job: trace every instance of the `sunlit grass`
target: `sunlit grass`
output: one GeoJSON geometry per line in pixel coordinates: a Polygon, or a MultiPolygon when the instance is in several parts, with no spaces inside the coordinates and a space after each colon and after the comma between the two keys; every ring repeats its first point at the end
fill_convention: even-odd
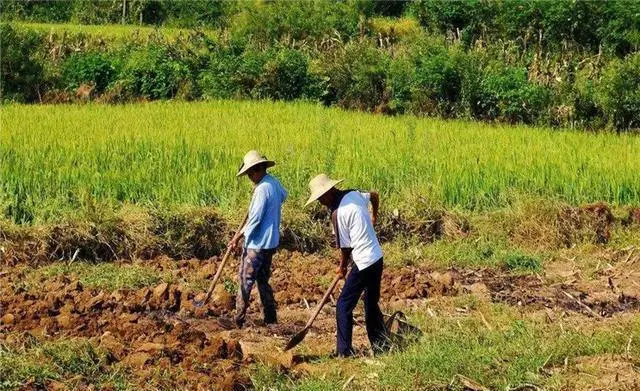
{"type": "MultiPolygon", "coordinates": [[[[41,23],[13,22],[17,27],[40,32],[57,34],[58,35],[66,33],[71,34],[81,34],[97,38],[106,39],[115,39],[128,38],[136,35],[143,37],[158,33],[168,38],[174,38],[181,34],[188,34],[191,29],[163,27],[160,28],[151,26],[123,25],[89,25],[67,24],[41,23]]],[[[208,34],[214,34],[213,30],[203,30],[208,34]]]]}
{"type": "Polygon", "coordinates": [[[98,263],[94,264],[81,262],[65,263],[59,262],[43,267],[29,270],[26,274],[24,282],[26,288],[34,288],[38,286],[39,279],[46,278],[44,279],[60,276],[72,276],[77,279],[82,285],[90,289],[102,289],[112,291],[120,289],[136,289],[144,287],[152,286],[162,281],[171,282],[171,274],[161,272],[151,267],[146,267],[134,264],[130,265],[109,263],[98,263]]]}
{"type": "Polygon", "coordinates": [[[25,344],[21,346],[11,346],[0,343],[0,389],[5,390],[19,389],[29,382],[34,388],[43,389],[52,381],[62,382],[72,389],[83,383],[118,390],[132,389],[127,380],[126,374],[123,370],[108,366],[109,363],[106,352],[96,347],[86,339],[77,339],[61,340],[41,343],[35,340],[24,340],[25,344]]]}
{"type": "Polygon", "coordinates": [[[95,208],[96,204],[119,205],[124,202],[167,205],[180,204],[216,206],[225,211],[233,210],[248,200],[250,189],[248,181],[236,179],[235,173],[246,150],[256,148],[279,163],[273,170],[290,192],[288,207],[300,207],[307,194],[307,181],[320,171],[347,180],[344,187],[380,190],[385,208],[401,207],[417,195],[465,210],[484,210],[507,206],[523,194],[561,200],[576,204],[601,200],[616,204],[640,204],[640,138],[629,135],[579,133],[408,117],[384,117],[324,108],[313,104],[220,101],[196,103],[166,102],[117,106],[97,105],[27,106],[11,105],[2,107],[0,143],[0,204],[5,216],[19,222],[53,221],[65,212],[95,208]]]}
{"type": "Polygon", "coordinates": [[[624,359],[637,359],[639,353],[638,346],[628,346],[629,338],[640,338],[640,323],[632,318],[610,320],[605,324],[582,324],[578,327],[562,320],[549,324],[544,318],[520,313],[515,309],[500,305],[475,304],[470,306],[465,305],[462,297],[454,299],[467,313],[458,313],[450,308],[442,311],[435,307],[430,316],[422,311],[413,315],[412,322],[420,326],[424,334],[420,340],[403,351],[374,358],[360,358],[345,360],[331,360],[316,364],[323,366],[310,374],[297,378],[264,367],[254,373],[253,379],[257,387],[277,384],[276,389],[315,390],[340,390],[350,378],[349,389],[411,390],[416,389],[445,389],[450,383],[454,389],[464,389],[459,380],[461,375],[491,389],[501,390],[510,389],[527,384],[533,384],[546,389],[571,389],[571,371],[561,370],[565,364],[571,369],[578,358],[619,355],[624,359]]]}

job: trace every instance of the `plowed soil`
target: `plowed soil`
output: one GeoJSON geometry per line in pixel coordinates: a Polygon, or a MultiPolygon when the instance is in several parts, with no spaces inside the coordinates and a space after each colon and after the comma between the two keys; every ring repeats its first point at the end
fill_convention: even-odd
{"type": "MultiPolygon", "coordinates": [[[[197,307],[194,299],[202,297],[202,292],[193,290],[187,283],[164,284],[135,290],[101,291],[84,287],[75,277],[63,276],[43,279],[38,289],[24,290],[21,280],[25,277],[19,268],[7,269],[0,273],[0,342],[10,345],[20,343],[30,334],[44,341],[67,337],[87,337],[109,352],[111,363],[131,368],[142,388],[158,369],[181,370],[179,385],[191,389],[203,388],[236,389],[248,385],[250,381],[243,369],[253,361],[262,361],[292,371],[310,358],[305,346],[286,353],[278,351],[294,333],[304,325],[314,305],[322,296],[333,276],[335,261],[315,255],[307,256],[283,251],[275,257],[272,281],[279,307],[279,325],[267,327],[261,324],[259,300],[255,291],[248,327],[241,330],[228,328],[234,308],[234,296],[219,285],[209,306],[197,307]]],[[[471,270],[448,269],[436,271],[418,267],[385,268],[382,299],[384,310],[413,308],[431,297],[473,294],[482,299],[535,310],[546,308],[598,318],[611,316],[615,313],[640,310],[640,267],[630,267],[640,259],[631,256],[617,264],[603,269],[592,278],[584,279],[567,264],[560,262],[552,263],[544,275],[515,275],[495,269],[471,270]]],[[[177,282],[192,274],[210,279],[215,271],[217,259],[206,261],[174,261],[164,257],[143,264],[172,274],[177,282]]],[[[330,353],[334,342],[334,305],[330,302],[307,337],[306,343],[312,341],[316,352],[330,353]]],[[[366,355],[366,339],[362,327],[356,327],[355,341],[358,349],[366,355]]],[[[225,278],[235,279],[233,267],[229,266],[225,272],[225,278]]],[[[356,311],[356,324],[363,322],[361,313],[356,311]]]]}

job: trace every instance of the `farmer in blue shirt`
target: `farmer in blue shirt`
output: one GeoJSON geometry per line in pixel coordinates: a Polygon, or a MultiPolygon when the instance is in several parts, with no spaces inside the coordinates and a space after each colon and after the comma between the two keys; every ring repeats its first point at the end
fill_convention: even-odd
{"type": "Polygon", "coordinates": [[[239,288],[236,300],[236,311],[235,322],[237,327],[241,328],[244,324],[253,285],[257,282],[259,294],[264,310],[264,320],[267,325],[277,322],[275,301],[272,288],[269,284],[271,269],[272,258],[279,244],[281,213],[282,205],[287,197],[287,192],[276,178],[267,173],[267,168],[274,166],[276,162],[268,160],[257,151],[250,151],[244,156],[243,163],[236,176],[247,175],[254,185],[254,190],[246,222],[243,227],[228,243],[228,248],[235,249],[243,235],[245,239],[243,254],[239,269],[239,288]]]}

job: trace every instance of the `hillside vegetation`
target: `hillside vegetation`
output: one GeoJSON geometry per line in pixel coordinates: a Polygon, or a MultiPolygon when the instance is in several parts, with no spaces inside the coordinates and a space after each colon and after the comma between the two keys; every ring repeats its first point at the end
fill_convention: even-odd
{"type": "Polygon", "coordinates": [[[124,0],[120,1],[3,2],[2,20],[15,22],[0,26],[0,43],[3,47],[1,92],[3,101],[42,102],[65,102],[77,100],[96,100],[104,102],[167,99],[195,100],[225,98],[290,100],[303,99],[346,108],[390,114],[410,113],[420,115],[594,129],[636,130],[640,123],[640,2],[620,0],[604,2],[501,1],[460,1],[420,0],[403,2],[343,1],[259,1],[245,2],[124,0]],[[51,26],[32,22],[73,23],[51,26]],[[105,24],[84,27],[77,24],[105,24]]]}

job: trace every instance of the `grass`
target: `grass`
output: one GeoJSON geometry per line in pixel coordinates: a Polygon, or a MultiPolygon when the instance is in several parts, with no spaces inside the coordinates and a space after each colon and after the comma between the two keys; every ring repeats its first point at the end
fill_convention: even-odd
{"type": "Polygon", "coordinates": [[[32,269],[28,272],[24,282],[26,288],[32,288],[37,287],[41,278],[49,278],[64,275],[72,275],[77,276],[79,282],[84,286],[91,289],[102,289],[112,291],[123,289],[136,289],[156,285],[162,281],[170,282],[172,277],[169,273],[163,273],[153,268],[146,267],[139,265],[132,265],[108,263],[101,263],[93,264],[81,262],[75,262],[73,263],[56,263],[36,269],[32,269]]]}
{"type": "Polygon", "coordinates": [[[227,213],[248,202],[250,191],[249,181],[235,179],[235,172],[245,151],[255,147],[279,163],[272,171],[281,179],[291,196],[286,208],[300,208],[307,195],[307,181],[320,171],[347,180],[344,187],[380,190],[385,208],[408,207],[418,197],[433,200],[448,207],[464,210],[493,210],[510,205],[521,197],[541,197],[576,204],[599,201],[621,205],[640,204],[640,138],[629,135],[579,133],[408,117],[384,117],[325,108],[307,103],[289,103],[216,101],[197,103],[165,102],[116,106],[94,105],[30,106],[13,105],[3,106],[0,121],[0,211],[6,218],[25,224],[59,220],[60,216],[103,207],[116,208],[124,203],[172,205],[216,206],[227,213]]]}
{"type": "Polygon", "coordinates": [[[26,384],[31,384],[36,388],[41,388],[53,381],[60,381],[73,388],[83,383],[92,384],[99,387],[111,387],[116,390],[122,390],[131,388],[123,371],[113,367],[109,367],[106,353],[95,347],[86,339],[78,338],[67,340],[63,339],[55,341],[41,343],[31,339],[21,346],[13,347],[0,343],[0,390],[8,390],[17,389],[26,384]]]}
{"type": "MultiPolygon", "coordinates": [[[[161,34],[165,37],[172,39],[182,34],[186,36],[192,29],[173,28],[165,27],[159,28],[148,26],[124,25],[90,25],[68,24],[37,23],[21,22],[13,22],[14,25],[20,28],[46,33],[59,34],[67,33],[79,35],[86,35],[106,40],[121,39],[128,38],[134,35],[138,35],[142,37],[149,36],[156,34],[161,34]]],[[[207,34],[213,32],[206,30],[207,34]]]]}
{"type": "MultiPolygon", "coordinates": [[[[435,317],[414,313],[413,322],[418,324],[424,333],[420,341],[404,351],[372,359],[363,359],[340,361],[332,360],[317,364],[324,367],[303,378],[294,378],[268,368],[262,368],[256,372],[253,379],[257,389],[269,385],[277,389],[316,390],[340,390],[351,375],[356,375],[350,384],[350,389],[408,390],[417,389],[442,389],[453,382],[454,389],[462,389],[456,375],[463,375],[491,389],[509,389],[526,383],[533,384],[549,389],[571,389],[570,371],[555,370],[564,366],[565,359],[570,368],[578,358],[606,355],[625,354],[630,336],[634,340],[640,337],[640,323],[634,318],[608,321],[602,325],[586,325],[582,322],[572,326],[558,322],[550,324],[540,317],[522,314],[515,309],[500,305],[482,305],[468,315],[437,312],[435,317]]],[[[635,344],[629,350],[630,358],[637,360],[640,348],[635,344]]]]}
{"type": "Polygon", "coordinates": [[[539,272],[541,269],[544,252],[535,252],[529,253],[519,248],[498,240],[480,237],[460,240],[444,240],[429,244],[417,243],[409,244],[397,241],[383,245],[386,260],[388,264],[397,266],[412,265],[424,265],[435,268],[461,267],[466,268],[475,268],[482,267],[501,268],[516,272],[539,272]]]}

